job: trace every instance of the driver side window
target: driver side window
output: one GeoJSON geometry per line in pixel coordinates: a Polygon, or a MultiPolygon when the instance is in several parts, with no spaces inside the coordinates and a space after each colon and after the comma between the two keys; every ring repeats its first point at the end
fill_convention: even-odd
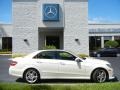
{"type": "Polygon", "coordinates": [[[61,51],[62,52],[58,52],[58,59],[65,60],[67,60],[74,61],[76,57],[73,55],[67,52],[61,51]]]}

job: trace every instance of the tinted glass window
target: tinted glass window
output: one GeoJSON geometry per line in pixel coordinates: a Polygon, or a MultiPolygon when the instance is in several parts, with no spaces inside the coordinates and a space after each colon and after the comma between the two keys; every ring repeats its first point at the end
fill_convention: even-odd
{"type": "Polygon", "coordinates": [[[58,57],[58,59],[65,60],[75,60],[76,57],[71,54],[67,52],[62,51],[57,53],[58,57]]]}
{"type": "Polygon", "coordinates": [[[53,51],[45,51],[43,52],[42,52],[36,55],[34,58],[43,59],[55,59],[56,57],[55,52],[53,51]]]}

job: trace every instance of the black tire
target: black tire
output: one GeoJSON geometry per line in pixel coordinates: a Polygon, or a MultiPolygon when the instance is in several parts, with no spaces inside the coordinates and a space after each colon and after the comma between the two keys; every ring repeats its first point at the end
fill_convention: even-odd
{"type": "Polygon", "coordinates": [[[103,82],[107,81],[108,76],[106,71],[103,69],[97,69],[93,72],[92,76],[92,80],[97,83],[103,83],[103,82]]]}
{"type": "Polygon", "coordinates": [[[27,69],[24,73],[23,77],[26,82],[32,84],[37,83],[39,81],[40,77],[40,76],[39,72],[35,69],[27,69]]]}

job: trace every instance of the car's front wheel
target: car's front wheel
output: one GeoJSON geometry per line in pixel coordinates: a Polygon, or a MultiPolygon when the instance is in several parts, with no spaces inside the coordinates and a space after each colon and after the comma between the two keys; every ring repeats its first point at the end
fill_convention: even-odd
{"type": "Polygon", "coordinates": [[[94,82],[101,83],[105,82],[107,79],[107,72],[103,69],[97,69],[93,72],[92,77],[92,79],[94,82]]]}
{"type": "Polygon", "coordinates": [[[115,55],[118,57],[120,57],[120,53],[119,53],[115,55]]]}
{"type": "Polygon", "coordinates": [[[31,84],[38,82],[40,78],[39,79],[40,76],[37,70],[33,69],[29,69],[25,71],[23,77],[25,80],[27,82],[31,84]]]}
{"type": "Polygon", "coordinates": [[[97,54],[97,57],[101,57],[101,54],[97,54]]]}

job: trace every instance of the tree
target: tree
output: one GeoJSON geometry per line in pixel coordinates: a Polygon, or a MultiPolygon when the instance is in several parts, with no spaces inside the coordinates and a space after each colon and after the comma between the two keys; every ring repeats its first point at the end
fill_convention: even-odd
{"type": "Polygon", "coordinates": [[[105,43],[105,47],[113,48],[118,46],[120,44],[118,42],[114,40],[115,41],[112,40],[110,40],[105,43]]]}

